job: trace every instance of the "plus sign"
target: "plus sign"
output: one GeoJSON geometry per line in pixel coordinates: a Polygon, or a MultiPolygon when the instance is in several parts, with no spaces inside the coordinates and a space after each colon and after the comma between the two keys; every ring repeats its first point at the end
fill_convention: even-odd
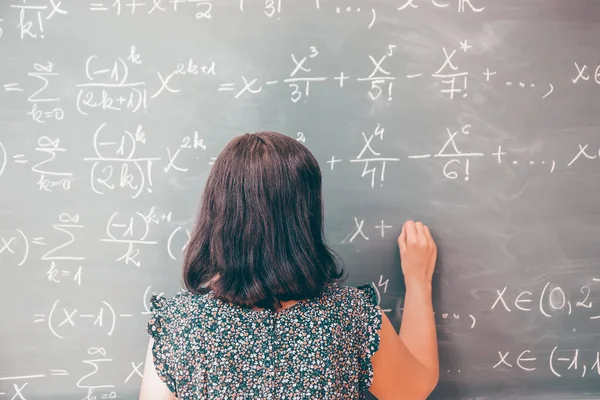
{"type": "Polygon", "coordinates": [[[460,41],[461,49],[466,53],[468,49],[472,48],[472,46],[468,44],[468,40],[465,40],[464,42],[460,41]]]}
{"type": "Polygon", "coordinates": [[[117,99],[117,101],[120,103],[118,104],[122,104],[127,100],[124,97],[120,96],[117,99]]]}
{"type": "Polygon", "coordinates": [[[501,163],[501,156],[507,154],[506,152],[502,152],[501,147],[502,146],[498,146],[498,150],[497,152],[492,154],[492,155],[497,156],[498,162],[500,165],[501,163]]]}
{"type": "Polygon", "coordinates": [[[330,161],[327,161],[327,163],[331,164],[331,170],[335,169],[334,168],[335,161],[336,162],[343,161],[340,159],[335,159],[335,155],[334,157],[333,155],[330,161]]]}
{"type": "Polygon", "coordinates": [[[385,229],[390,229],[394,227],[390,226],[387,226],[385,225],[383,219],[381,222],[381,225],[375,226],[376,228],[381,229],[381,237],[383,238],[385,234],[385,229]]]}
{"type": "Polygon", "coordinates": [[[344,84],[344,80],[349,78],[347,75],[346,77],[342,71],[338,77],[334,77],[335,80],[339,80],[340,82],[340,88],[342,88],[344,84]]]}
{"type": "Polygon", "coordinates": [[[483,73],[486,78],[486,82],[489,82],[490,80],[490,76],[496,75],[496,72],[490,71],[489,67],[488,69],[487,67],[486,72],[483,73]]]}
{"type": "Polygon", "coordinates": [[[165,220],[170,222],[171,221],[171,217],[172,213],[170,212],[167,214],[163,214],[162,213],[161,218],[164,222],[165,220]]]}

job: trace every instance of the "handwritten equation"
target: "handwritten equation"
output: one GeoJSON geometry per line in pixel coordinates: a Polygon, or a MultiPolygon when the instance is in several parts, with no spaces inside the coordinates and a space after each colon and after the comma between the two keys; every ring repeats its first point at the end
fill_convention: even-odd
{"type": "MultiPolygon", "coordinates": [[[[10,276],[4,291],[11,294],[14,277],[35,281],[36,296],[26,305],[18,301],[6,318],[27,346],[44,346],[24,341],[41,338],[72,358],[39,356],[50,363],[0,370],[0,399],[30,400],[47,387],[71,387],[82,400],[120,399],[123,387],[138,387],[142,374],[146,339],[141,340],[150,311],[149,297],[179,278],[180,264],[192,237],[194,218],[187,202],[191,188],[200,188],[228,136],[242,124],[285,132],[314,151],[326,182],[349,183],[372,202],[399,183],[394,179],[405,170],[426,172],[443,191],[478,187],[496,171],[502,180],[514,177],[561,182],[565,175],[595,169],[600,161],[600,145],[593,135],[564,134],[559,145],[543,137],[533,150],[522,132],[536,125],[525,122],[528,113],[550,126],[552,113],[570,113],[563,106],[567,97],[600,89],[600,65],[585,53],[570,52],[545,64],[533,45],[525,51],[510,41],[518,24],[497,28],[496,2],[489,0],[398,0],[382,2],[311,0],[80,0],[8,0],[0,21],[2,129],[0,133],[0,183],[6,191],[6,222],[0,228],[0,270],[10,276]],[[503,102],[516,108],[515,119],[524,121],[521,132],[488,118],[503,102]],[[113,343],[133,337],[140,354],[126,354],[113,343]],[[126,303],[116,284],[125,284],[134,301],[126,303]],[[422,130],[412,120],[432,119],[422,130]],[[439,20],[449,25],[439,30],[439,20]]],[[[538,373],[550,378],[598,378],[600,374],[600,347],[582,342],[600,321],[600,276],[582,274],[579,282],[567,284],[550,275],[534,282],[494,281],[490,293],[475,300],[449,286],[443,288],[444,301],[435,303],[434,318],[439,332],[468,341],[499,326],[494,321],[516,318],[534,322],[533,328],[560,326],[561,340],[536,346],[521,343],[517,332],[506,330],[512,340],[489,343],[483,371],[497,375],[538,373]]],[[[401,229],[399,219],[373,206],[362,204],[334,221],[334,244],[351,257],[393,242],[401,229]]],[[[380,309],[391,318],[402,320],[404,307],[400,273],[374,268],[363,273],[374,287],[380,309]]],[[[462,365],[441,372],[467,374],[473,370],[462,365]]],[[[457,272],[448,285],[462,280],[462,266],[452,266],[457,272]]],[[[593,131],[593,121],[582,125],[593,131]]]]}
{"type": "Polygon", "coordinates": [[[52,369],[48,371],[36,371],[41,373],[9,376],[0,376],[0,385],[7,383],[12,390],[5,392],[0,391],[0,396],[11,396],[10,400],[26,400],[31,399],[29,391],[35,384],[47,385],[49,380],[56,381],[63,386],[67,384],[64,377],[73,377],[77,379],[76,386],[84,396],[81,400],[117,399],[118,395],[116,382],[103,376],[103,372],[114,371],[116,364],[125,371],[119,380],[120,384],[134,383],[139,385],[143,376],[143,361],[131,361],[125,368],[117,362],[109,353],[106,347],[93,346],[86,349],[85,354],[75,371],[64,369],[52,369]]]}
{"type": "MultiPolygon", "coordinates": [[[[383,137],[395,134],[378,123],[370,133],[360,132],[364,143],[355,155],[344,158],[335,155],[321,161],[325,172],[339,170],[341,165],[348,164],[343,170],[360,166],[355,172],[372,188],[384,186],[387,171],[402,162],[419,163],[430,161],[441,161],[440,175],[446,179],[469,181],[473,167],[490,162],[505,168],[509,166],[524,171],[552,174],[559,168],[563,170],[600,159],[600,146],[594,147],[588,143],[574,143],[556,160],[554,156],[523,159],[521,154],[513,154],[500,143],[494,148],[464,150],[469,147],[469,135],[476,134],[482,135],[470,124],[445,129],[446,139],[440,142],[440,146],[432,151],[415,154],[392,152],[383,137]]],[[[154,191],[156,171],[164,176],[190,173],[190,162],[194,163],[202,158],[208,168],[215,162],[218,149],[213,149],[212,154],[204,139],[205,135],[197,131],[191,132],[176,143],[161,150],[151,146],[151,141],[143,125],[122,129],[115,128],[104,122],[94,130],[90,156],[80,158],[83,166],[87,165],[88,172],[87,185],[98,195],[125,193],[133,199],[154,191]],[[147,144],[152,154],[144,154],[147,144]]],[[[13,168],[28,168],[33,174],[33,183],[41,192],[70,191],[80,171],[73,171],[64,158],[69,149],[62,145],[60,137],[41,136],[33,149],[12,149],[0,142],[0,179],[13,168]]],[[[309,144],[310,136],[300,131],[296,140],[309,144]]]]}
{"type": "MultiPolygon", "coordinates": [[[[342,70],[335,74],[320,75],[317,70],[322,52],[315,45],[289,55],[289,75],[285,77],[240,76],[232,80],[218,72],[216,60],[206,59],[199,63],[192,58],[175,63],[171,69],[150,74],[138,72],[144,70],[144,59],[133,44],[128,53],[116,56],[112,59],[91,55],[81,62],[81,69],[87,78],[85,82],[75,83],[73,89],[77,94],[68,98],[69,105],[74,104],[79,115],[88,115],[95,111],[127,112],[136,113],[149,109],[152,102],[165,96],[175,96],[186,91],[186,83],[191,79],[202,79],[204,84],[213,87],[216,92],[230,95],[233,100],[265,94],[268,89],[286,85],[291,103],[307,102],[315,91],[320,96],[333,88],[343,91],[353,84],[361,86],[368,100],[390,104],[395,99],[394,88],[414,82],[430,79],[420,89],[425,90],[431,86],[437,89],[437,93],[449,100],[466,99],[469,95],[469,88],[476,88],[470,81],[477,82],[477,92],[487,87],[496,90],[505,89],[508,96],[526,93],[542,101],[555,93],[555,83],[550,82],[503,79],[501,72],[488,67],[480,71],[473,71],[461,66],[460,55],[472,51],[473,45],[466,39],[459,42],[455,48],[441,47],[437,55],[440,64],[429,71],[415,70],[400,75],[391,68],[398,68],[397,60],[403,57],[397,44],[383,44],[385,50],[354,60],[361,65],[366,64],[364,75],[352,77],[342,70]]],[[[44,60],[33,64],[26,74],[27,80],[3,83],[5,93],[15,95],[22,94],[29,107],[26,115],[38,123],[64,120],[66,100],[58,94],[57,84],[63,85],[65,71],[59,70],[52,61],[44,60]],[[25,90],[24,86],[37,88],[25,90]]],[[[583,84],[590,80],[600,84],[600,65],[591,74],[588,65],[573,61],[573,74],[559,83],[563,86],[583,84]]],[[[222,65],[222,69],[229,69],[227,65],[222,65]]]]}
{"type": "Polygon", "coordinates": [[[546,282],[542,288],[522,291],[514,295],[514,291],[510,291],[508,286],[496,291],[497,296],[490,309],[504,310],[508,312],[535,312],[546,318],[551,318],[557,315],[566,315],[568,316],[585,312],[591,320],[600,320],[600,305],[595,309],[592,299],[600,297],[600,278],[592,278],[590,283],[579,288],[578,293],[568,295],[562,287],[551,282],[546,282]]]}

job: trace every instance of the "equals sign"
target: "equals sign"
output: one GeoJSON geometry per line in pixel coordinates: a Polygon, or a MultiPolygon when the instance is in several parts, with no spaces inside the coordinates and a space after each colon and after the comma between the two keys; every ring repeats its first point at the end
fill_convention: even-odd
{"type": "Polygon", "coordinates": [[[70,271],[68,271],[62,270],[61,272],[61,276],[70,276],[70,271]]]}
{"type": "Polygon", "coordinates": [[[102,3],[90,3],[90,11],[106,11],[109,9],[103,6],[105,5],[102,3]]]}
{"type": "Polygon", "coordinates": [[[18,91],[22,92],[23,90],[23,89],[18,87],[19,85],[19,83],[9,83],[11,84],[6,84],[4,85],[5,91],[9,92],[10,91],[18,91]]]}
{"type": "Polygon", "coordinates": [[[42,314],[35,314],[34,317],[34,323],[42,322],[46,321],[46,316],[42,314]]]}
{"type": "Polygon", "coordinates": [[[46,245],[46,243],[44,241],[44,237],[37,237],[32,239],[32,243],[40,245],[46,245]]]}
{"type": "Polygon", "coordinates": [[[18,163],[23,164],[28,162],[28,160],[22,158],[26,156],[22,154],[20,154],[13,156],[13,158],[14,162],[18,163]]]}
{"type": "Polygon", "coordinates": [[[211,157],[211,162],[210,160],[209,165],[214,165],[214,163],[217,158],[215,157],[211,157]]]}
{"type": "Polygon", "coordinates": [[[50,370],[50,374],[54,376],[65,376],[69,375],[67,371],[65,370],[50,370]]]}
{"type": "Polygon", "coordinates": [[[221,84],[219,89],[217,90],[220,91],[233,91],[234,89],[234,83],[228,83],[224,84],[221,84]]]}

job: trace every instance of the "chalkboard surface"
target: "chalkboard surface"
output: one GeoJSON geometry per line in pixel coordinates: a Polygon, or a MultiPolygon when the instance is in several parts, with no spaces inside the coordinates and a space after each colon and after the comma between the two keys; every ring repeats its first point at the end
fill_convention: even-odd
{"type": "Polygon", "coordinates": [[[397,327],[402,316],[403,286],[396,241],[403,220],[419,219],[430,225],[440,249],[434,296],[441,352],[441,381],[431,399],[600,399],[600,114],[600,2],[551,0],[396,0],[392,1],[324,0],[5,0],[0,5],[0,301],[0,399],[137,399],[147,339],[148,301],[151,293],[175,294],[181,287],[181,258],[212,161],[232,136],[267,129],[287,134],[309,146],[323,167],[327,240],[344,261],[351,286],[371,281],[379,291],[381,305],[397,327]]]}

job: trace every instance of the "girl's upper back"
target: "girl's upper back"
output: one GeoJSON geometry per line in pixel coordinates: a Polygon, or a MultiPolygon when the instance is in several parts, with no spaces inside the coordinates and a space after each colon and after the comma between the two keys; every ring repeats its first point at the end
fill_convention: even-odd
{"type": "Polygon", "coordinates": [[[237,306],[214,297],[213,293],[198,295],[185,292],[170,298],[153,296],[151,300],[154,315],[148,324],[148,331],[155,341],[152,349],[157,373],[179,400],[206,398],[233,399],[362,399],[373,380],[373,371],[370,358],[378,349],[382,317],[375,290],[370,284],[355,288],[333,284],[327,286],[321,295],[311,300],[303,300],[289,308],[276,312],[265,310],[258,311],[237,306]]]}

